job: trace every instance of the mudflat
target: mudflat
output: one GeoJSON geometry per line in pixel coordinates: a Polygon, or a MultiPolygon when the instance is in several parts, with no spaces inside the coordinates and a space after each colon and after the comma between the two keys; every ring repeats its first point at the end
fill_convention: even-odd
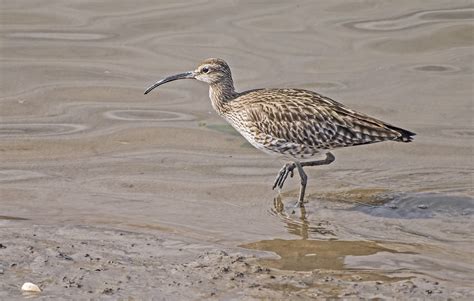
{"type": "Polygon", "coordinates": [[[98,298],[141,300],[237,299],[390,298],[474,299],[473,222],[474,207],[472,150],[473,58],[473,10],[471,1],[391,1],[377,3],[356,1],[299,2],[193,1],[5,1],[0,4],[0,299],[20,298],[23,282],[39,284],[42,293],[24,296],[41,299],[98,298]],[[328,166],[307,169],[309,180],[305,210],[294,208],[298,193],[298,178],[290,179],[280,194],[270,189],[282,162],[254,149],[213,111],[204,84],[193,81],[173,82],[144,97],[143,89],[164,76],[193,69],[198,62],[208,57],[221,57],[231,65],[237,91],[265,87],[289,87],[311,89],[370,115],[417,133],[414,143],[386,143],[335,150],[336,161],[328,166]]]}

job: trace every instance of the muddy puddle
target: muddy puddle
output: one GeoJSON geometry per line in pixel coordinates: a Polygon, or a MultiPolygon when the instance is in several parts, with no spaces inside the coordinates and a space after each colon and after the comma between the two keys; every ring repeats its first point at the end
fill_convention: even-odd
{"type": "Polygon", "coordinates": [[[263,299],[334,297],[429,297],[468,299],[474,294],[473,229],[474,200],[472,155],[474,131],[472,124],[473,9],[470,1],[411,1],[375,3],[357,1],[248,3],[244,1],[138,1],[71,2],[72,1],[3,1],[0,5],[0,275],[0,298],[18,294],[23,281],[39,282],[46,296],[64,298],[136,297],[143,300],[158,294],[171,299],[233,299],[245,295],[263,299]],[[334,164],[307,170],[309,178],[305,209],[295,208],[299,179],[289,179],[281,192],[270,190],[277,172],[284,163],[255,150],[212,110],[206,85],[191,81],[173,82],[145,96],[144,88],[163,76],[192,69],[202,58],[220,57],[230,62],[237,91],[263,87],[296,87],[315,90],[363,112],[417,133],[413,144],[387,143],[336,150],[334,164]]]}
{"type": "Polygon", "coordinates": [[[385,248],[373,241],[353,241],[331,240],[326,241],[320,240],[268,240],[244,245],[242,247],[274,252],[281,257],[279,260],[262,260],[262,263],[275,268],[287,270],[308,271],[319,269],[326,270],[337,270],[350,269],[346,262],[346,257],[355,256],[359,257],[373,255],[383,252],[399,254],[404,253],[393,249],[385,248]]]}

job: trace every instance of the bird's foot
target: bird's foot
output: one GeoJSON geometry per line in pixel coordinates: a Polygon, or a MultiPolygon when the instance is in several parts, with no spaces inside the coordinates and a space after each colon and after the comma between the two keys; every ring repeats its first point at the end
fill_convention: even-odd
{"type": "Polygon", "coordinates": [[[303,200],[298,200],[295,205],[294,207],[297,208],[305,208],[304,203],[308,203],[309,202],[305,200],[301,201],[303,200]]]}
{"type": "Polygon", "coordinates": [[[280,190],[282,188],[284,183],[289,175],[292,177],[293,177],[294,173],[293,171],[296,166],[296,164],[294,163],[286,163],[281,169],[275,181],[272,189],[275,189],[277,186],[280,190]]]}

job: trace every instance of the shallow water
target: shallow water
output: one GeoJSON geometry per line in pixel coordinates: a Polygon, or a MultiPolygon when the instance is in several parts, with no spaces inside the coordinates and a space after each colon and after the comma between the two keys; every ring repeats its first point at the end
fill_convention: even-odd
{"type": "Polygon", "coordinates": [[[473,10],[471,1],[403,1],[378,3],[355,1],[301,2],[273,1],[271,6],[262,2],[224,1],[137,1],[70,2],[72,1],[1,1],[0,158],[0,219],[3,224],[19,218],[38,224],[95,224],[149,231],[166,229],[176,234],[234,246],[251,243],[248,247],[279,253],[283,262],[266,264],[294,269],[306,268],[335,269],[335,264],[323,267],[308,254],[339,254],[336,267],[392,273],[396,269],[429,275],[448,281],[467,283],[473,280],[473,173],[472,154],[473,10]],[[369,114],[417,133],[413,144],[385,143],[335,151],[336,162],[329,166],[309,169],[308,203],[304,212],[293,208],[299,188],[297,179],[288,180],[281,195],[271,190],[272,180],[283,163],[253,149],[212,111],[206,85],[191,81],[173,82],[144,97],[143,92],[148,85],[163,76],[193,69],[200,60],[209,57],[222,57],[230,63],[238,91],[261,87],[296,87],[312,89],[369,114]],[[293,247],[302,245],[310,251],[292,253],[293,247]],[[298,264],[284,263],[288,258],[303,259],[298,264]]]}

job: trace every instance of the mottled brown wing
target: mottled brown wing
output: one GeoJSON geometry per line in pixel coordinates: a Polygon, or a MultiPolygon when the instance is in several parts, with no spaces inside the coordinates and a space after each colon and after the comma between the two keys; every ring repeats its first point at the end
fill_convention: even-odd
{"type": "Polygon", "coordinates": [[[242,96],[240,101],[247,112],[247,121],[252,125],[248,125],[264,134],[269,135],[276,139],[282,139],[288,142],[298,144],[317,149],[329,149],[377,142],[387,140],[396,140],[402,136],[398,129],[366,115],[353,111],[335,101],[310,91],[293,89],[267,89],[254,91],[242,96]]]}

